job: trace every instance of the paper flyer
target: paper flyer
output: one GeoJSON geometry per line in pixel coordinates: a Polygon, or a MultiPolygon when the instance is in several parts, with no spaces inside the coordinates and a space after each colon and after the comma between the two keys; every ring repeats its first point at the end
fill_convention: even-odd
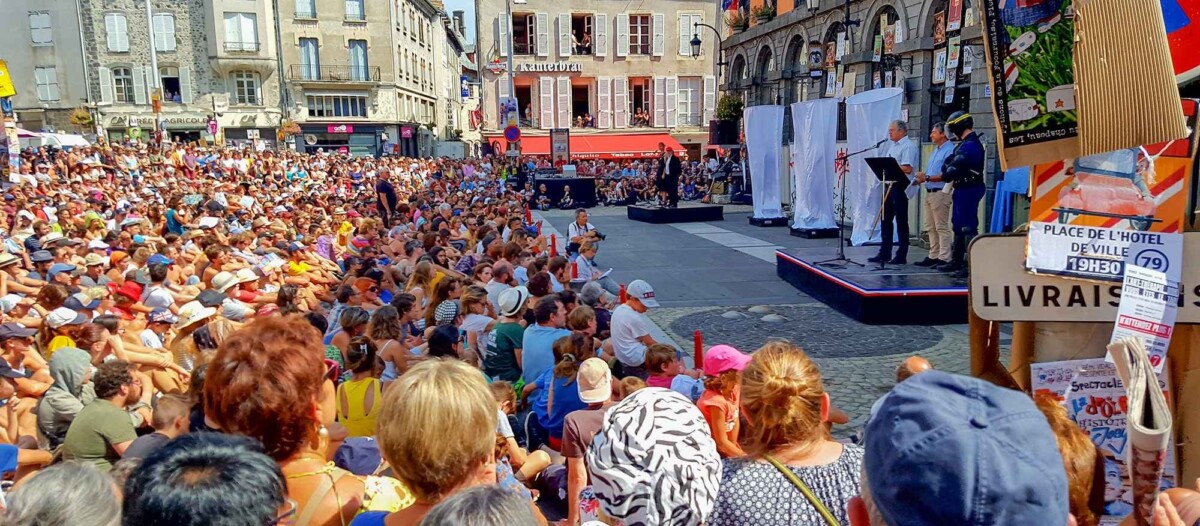
{"type": "Polygon", "coordinates": [[[1126,460],[1131,480],[1134,509],[1132,513],[1138,526],[1151,526],[1154,521],[1154,509],[1161,491],[1167,487],[1164,483],[1164,475],[1167,471],[1167,455],[1173,453],[1174,447],[1172,436],[1173,419],[1166,395],[1158,384],[1158,374],[1151,365],[1146,349],[1137,338],[1125,338],[1108,345],[1108,352],[1126,389],[1127,401],[1126,419],[1128,442],[1126,460]]]}
{"type": "Polygon", "coordinates": [[[1139,339],[1145,348],[1155,372],[1161,372],[1167,353],[1176,320],[1180,292],[1178,280],[1171,281],[1165,273],[1148,269],[1137,265],[1130,265],[1126,268],[1118,310],[1118,314],[1110,342],[1114,343],[1129,338],[1139,339]]]}
{"type": "MultiPolygon", "coordinates": [[[[1131,449],[1127,426],[1128,395],[1114,365],[1103,358],[1077,360],[1031,364],[1031,387],[1034,394],[1049,394],[1062,401],[1070,418],[1088,434],[1105,459],[1105,513],[1101,520],[1101,525],[1115,525],[1133,510],[1133,490],[1129,466],[1126,460],[1131,449]]],[[[1176,483],[1175,455],[1172,448],[1167,448],[1164,460],[1163,488],[1174,487],[1176,483]]],[[[1169,402],[1168,373],[1159,373],[1156,380],[1169,402]]]]}

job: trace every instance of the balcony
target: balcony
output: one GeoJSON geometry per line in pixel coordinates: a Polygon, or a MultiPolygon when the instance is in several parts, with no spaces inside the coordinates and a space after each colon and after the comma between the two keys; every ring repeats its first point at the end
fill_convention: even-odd
{"type": "Polygon", "coordinates": [[[334,65],[336,66],[316,66],[300,64],[292,64],[289,70],[289,80],[313,82],[354,83],[359,82],[379,82],[381,75],[380,67],[334,65]]]}
{"type": "Polygon", "coordinates": [[[313,20],[317,19],[317,15],[315,10],[302,9],[304,10],[296,10],[294,16],[295,19],[309,20],[313,20]]]}
{"type": "Polygon", "coordinates": [[[226,41],[223,46],[225,51],[231,53],[257,53],[260,48],[260,44],[257,42],[236,42],[226,41]]]}
{"type": "Polygon", "coordinates": [[[347,22],[366,22],[366,18],[365,13],[359,12],[346,12],[344,20],[347,22]]]}

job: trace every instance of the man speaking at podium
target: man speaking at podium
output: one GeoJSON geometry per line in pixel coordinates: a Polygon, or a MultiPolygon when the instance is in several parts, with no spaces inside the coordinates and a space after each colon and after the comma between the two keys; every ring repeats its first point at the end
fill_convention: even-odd
{"type": "MultiPolygon", "coordinates": [[[[901,188],[895,185],[889,190],[885,187],[884,192],[883,211],[881,221],[881,233],[882,241],[879,253],[868,261],[877,263],[886,262],[896,265],[906,264],[909,245],[908,200],[914,196],[919,188],[911,185],[906,188],[901,188]],[[894,258],[892,257],[893,237],[893,220],[899,239],[899,245],[894,258]]],[[[879,148],[879,155],[894,158],[911,181],[915,174],[914,167],[918,162],[918,151],[916,146],[907,136],[907,123],[902,120],[895,120],[888,127],[888,137],[879,148]]]]}

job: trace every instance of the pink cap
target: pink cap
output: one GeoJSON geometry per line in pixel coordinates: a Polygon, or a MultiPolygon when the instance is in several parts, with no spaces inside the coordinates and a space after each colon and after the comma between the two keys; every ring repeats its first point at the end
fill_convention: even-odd
{"type": "Polygon", "coordinates": [[[718,345],[709,349],[704,355],[703,371],[706,376],[710,377],[714,377],[726,371],[733,370],[742,371],[751,359],[751,357],[728,345],[718,345]]]}

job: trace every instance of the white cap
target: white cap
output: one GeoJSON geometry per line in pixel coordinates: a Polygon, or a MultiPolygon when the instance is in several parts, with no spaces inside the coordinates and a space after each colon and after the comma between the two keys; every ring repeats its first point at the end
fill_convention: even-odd
{"type": "Polygon", "coordinates": [[[656,299],[654,290],[648,283],[642,280],[635,280],[628,284],[626,289],[628,297],[639,300],[641,304],[648,308],[658,308],[659,304],[656,299]]]}
{"type": "Polygon", "coordinates": [[[100,239],[92,239],[88,244],[88,248],[91,249],[101,250],[110,248],[110,245],[106,243],[100,239]]]}

